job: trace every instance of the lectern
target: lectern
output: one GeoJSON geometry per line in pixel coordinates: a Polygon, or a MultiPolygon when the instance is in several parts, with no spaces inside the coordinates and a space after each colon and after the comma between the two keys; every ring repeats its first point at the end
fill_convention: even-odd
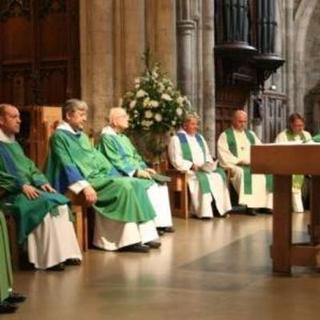
{"type": "Polygon", "coordinates": [[[289,145],[273,144],[265,144],[267,145],[252,146],[251,151],[251,156],[252,172],[264,174],[272,174],[274,178],[274,195],[273,226],[273,242],[271,248],[271,255],[273,262],[273,271],[277,273],[290,274],[291,270],[291,266],[303,266],[320,267],[320,145],[312,144],[289,145]],[[306,243],[292,243],[292,217],[291,202],[292,174],[302,174],[311,176],[311,187],[310,208],[311,218],[309,231],[310,237],[310,241],[306,243]]]}

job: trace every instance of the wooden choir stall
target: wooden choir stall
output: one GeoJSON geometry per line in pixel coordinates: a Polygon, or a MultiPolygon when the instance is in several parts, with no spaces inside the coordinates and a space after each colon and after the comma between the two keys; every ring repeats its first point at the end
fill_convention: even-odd
{"type": "Polygon", "coordinates": [[[267,145],[252,146],[251,151],[251,156],[252,172],[262,174],[272,174],[274,179],[274,188],[273,233],[273,242],[271,248],[271,255],[273,262],[273,272],[284,274],[291,274],[291,266],[301,266],[320,267],[320,160],[320,145],[312,144],[291,145],[265,144],[267,145]],[[292,174],[311,175],[310,206],[310,224],[309,229],[310,241],[306,243],[292,243],[292,217],[291,200],[292,174]]]}

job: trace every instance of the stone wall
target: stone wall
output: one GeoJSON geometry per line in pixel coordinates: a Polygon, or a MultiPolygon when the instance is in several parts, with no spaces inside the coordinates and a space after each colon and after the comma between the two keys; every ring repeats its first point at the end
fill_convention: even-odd
{"type": "Polygon", "coordinates": [[[167,0],[80,0],[80,32],[81,54],[81,84],[82,98],[87,101],[90,107],[88,126],[96,132],[104,125],[108,109],[119,104],[119,100],[123,93],[132,86],[134,78],[140,75],[144,68],[142,57],[146,49],[149,48],[153,57],[160,62],[164,71],[168,73],[172,80],[176,82],[176,34],[175,1],[167,0]]]}

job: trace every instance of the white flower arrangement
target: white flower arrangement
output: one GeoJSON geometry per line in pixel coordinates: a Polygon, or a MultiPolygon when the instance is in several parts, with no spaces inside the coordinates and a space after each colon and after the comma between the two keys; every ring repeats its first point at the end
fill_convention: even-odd
{"type": "Polygon", "coordinates": [[[153,133],[166,133],[171,131],[178,127],[182,124],[185,114],[191,109],[189,100],[176,89],[173,84],[164,74],[160,72],[159,68],[156,64],[153,68],[146,68],[145,73],[140,77],[134,79],[134,88],[125,94],[122,101],[122,106],[126,109],[129,116],[130,128],[133,131],[143,131],[153,133]]]}

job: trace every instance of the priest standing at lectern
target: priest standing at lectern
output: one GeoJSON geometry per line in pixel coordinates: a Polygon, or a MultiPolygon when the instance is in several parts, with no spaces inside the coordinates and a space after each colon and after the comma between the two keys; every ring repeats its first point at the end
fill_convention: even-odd
{"type": "Polygon", "coordinates": [[[0,104],[0,176],[1,188],[6,190],[1,202],[5,204],[6,210],[14,216],[17,223],[18,231],[18,240],[20,244],[27,240],[29,261],[38,269],[48,269],[60,271],[64,269],[63,263],[74,264],[78,264],[82,258],[81,252],[76,237],[68,205],[69,200],[61,194],[55,192],[44,175],[38,169],[32,161],[26,157],[21,147],[15,140],[15,135],[19,132],[21,123],[20,116],[18,109],[12,105],[0,104]]]}
{"type": "Polygon", "coordinates": [[[238,204],[247,206],[249,214],[255,215],[254,209],[263,208],[267,208],[271,209],[273,200],[272,193],[272,181],[271,176],[256,174],[251,174],[250,165],[250,149],[252,145],[261,144],[261,142],[254,132],[247,129],[247,115],[245,111],[241,110],[237,110],[233,114],[231,127],[224,131],[219,137],[217,147],[219,163],[222,167],[227,168],[231,171],[231,182],[238,195],[238,204]]]}
{"type": "MultiPolygon", "coordinates": [[[[311,137],[310,133],[304,130],[305,122],[304,118],[298,113],[294,113],[289,116],[288,123],[288,128],[279,133],[275,139],[275,143],[303,143],[311,141],[312,137],[311,137]]],[[[298,212],[304,212],[304,208],[302,198],[302,194],[301,190],[304,182],[304,175],[293,175],[292,180],[292,203],[293,211],[298,212]]]]}
{"type": "Polygon", "coordinates": [[[209,152],[207,144],[203,136],[198,133],[198,116],[193,113],[189,113],[185,119],[182,128],[170,140],[168,151],[171,164],[179,171],[186,172],[187,176],[187,182],[190,194],[193,213],[196,217],[201,218],[226,217],[226,213],[231,210],[231,205],[229,192],[227,186],[226,176],[223,169],[217,167],[217,162],[213,161],[212,157],[209,152]]]}
{"type": "Polygon", "coordinates": [[[124,132],[129,126],[129,117],[124,108],[117,107],[110,110],[109,117],[109,125],[108,125],[102,129],[101,136],[97,148],[112,164],[123,176],[127,176],[136,177],[142,179],[148,179],[153,182],[147,192],[156,213],[155,221],[157,228],[160,232],[173,232],[171,211],[167,184],[156,183],[152,178],[156,173],[156,171],[148,167],[138,152],[124,132]]]}

